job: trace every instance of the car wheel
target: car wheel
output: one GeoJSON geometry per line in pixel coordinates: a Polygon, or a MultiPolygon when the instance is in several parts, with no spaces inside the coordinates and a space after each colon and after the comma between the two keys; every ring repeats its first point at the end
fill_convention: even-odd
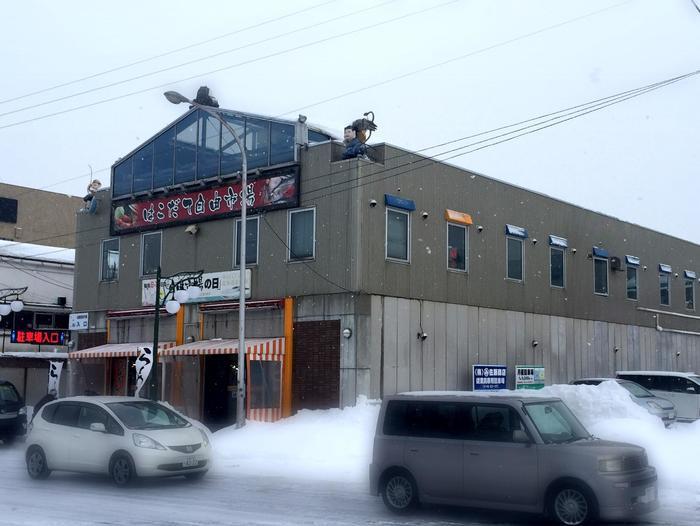
{"type": "Polygon", "coordinates": [[[128,456],[124,454],[121,454],[114,457],[110,466],[110,474],[113,481],[117,486],[122,487],[128,486],[130,484],[134,481],[136,477],[135,468],[132,459],[128,456]]]}
{"type": "Polygon", "coordinates": [[[554,519],[560,524],[567,526],[581,526],[592,521],[595,515],[595,503],[589,491],[577,485],[566,485],[558,488],[552,493],[550,504],[550,511],[554,519]]]}
{"type": "Polygon", "coordinates": [[[381,488],[381,492],[382,498],[387,508],[396,513],[404,513],[414,508],[418,502],[418,494],[417,487],[413,479],[409,474],[402,472],[395,472],[387,476],[381,488]]]}
{"type": "Polygon", "coordinates": [[[201,480],[207,473],[206,469],[205,471],[201,471],[190,473],[188,473],[184,475],[187,480],[194,481],[201,480]]]}
{"type": "Polygon", "coordinates": [[[26,456],[26,463],[29,476],[33,479],[45,479],[49,476],[51,472],[48,467],[45,455],[42,449],[37,446],[33,446],[28,449],[26,456]]]}

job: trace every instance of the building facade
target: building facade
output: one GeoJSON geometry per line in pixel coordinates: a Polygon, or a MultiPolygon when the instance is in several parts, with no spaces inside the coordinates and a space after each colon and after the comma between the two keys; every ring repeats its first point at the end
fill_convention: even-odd
{"type": "Polygon", "coordinates": [[[79,217],[76,259],[76,311],[89,313],[94,329],[78,334],[78,348],[71,361],[76,390],[128,393],[130,364],[138,346],[153,340],[154,274],[159,265],[164,275],[203,270],[201,298],[185,303],[177,315],[160,317],[163,364],[162,395],[191,414],[212,422],[229,422],[236,381],[237,293],[244,289],[250,296],[245,332],[265,351],[248,346],[249,412],[259,408],[271,411],[262,418],[276,418],[296,409],[352,405],[358,395],[377,397],[408,390],[472,389],[474,364],[506,366],[508,387],[515,386],[515,365],[544,366],[547,384],[565,382],[581,376],[611,376],[617,369],[699,369],[700,317],[696,316],[695,294],[700,246],[384,144],[371,146],[368,159],[341,160],[343,148],[331,135],[295,122],[229,112],[222,115],[244,135],[249,163],[249,187],[245,194],[239,190],[240,153],[215,121],[194,109],[114,164],[111,189],[100,192],[98,214],[79,217]],[[246,284],[238,282],[237,218],[241,198],[246,197],[249,205],[246,284]]]}

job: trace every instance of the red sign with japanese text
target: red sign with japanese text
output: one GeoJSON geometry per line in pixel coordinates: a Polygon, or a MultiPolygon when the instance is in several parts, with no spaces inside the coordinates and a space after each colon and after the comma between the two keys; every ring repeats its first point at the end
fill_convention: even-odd
{"type": "MultiPolygon", "coordinates": [[[[243,195],[240,182],[142,200],[120,200],[113,203],[111,222],[113,235],[146,230],[183,223],[206,221],[239,214],[243,195]]],[[[298,206],[299,197],[298,168],[294,167],[285,171],[248,181],[245,197],[249,213],[259,210],[298,206]]]]}
{"type": "Polygon", "coordinates": [[[43,330],[29,330],[15,330],[11,331],[11,343],[19,343],[40,345],[44,344],[51,345],[65,345],[66,337],[65,331],[43,330]]]}

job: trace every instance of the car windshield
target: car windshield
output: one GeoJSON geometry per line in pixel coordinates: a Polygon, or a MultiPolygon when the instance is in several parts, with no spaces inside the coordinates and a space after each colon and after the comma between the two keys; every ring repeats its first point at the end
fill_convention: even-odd
{"type": "Polygon", "coordinates": [[[530,417],[542,438],[545,443],[555,444],[572,442],[590,438],[591,436],[564,403],[560,401],[552,402],[535,402],[524,404],[524,409],[530,417]]]}
{"type": "Polygon", "coordinates": [[[625,381],[620,381],[619,384],[625,389],[630,392],[630,394],[637,398],[641,398],[654,397],[652,393],[640,385],[633,382],[625,381]]]}
{"type": "Polygon", "coordinates": [[[13,386],[8,384],[0,384],[0,401],[5,402],[19,402],[19,396],[17,392],[13,386]]]}
{"type": "Polygon", "coordinates": [[[186,427],[190,425],[187,421],[169,409],[155,402],[149,401],[130,401],[128,402],[115,402],[106,404],[117,416],[122,422],[126,426],[131,429],[158,429],[179,428],[186,427]]]}
{"type": "Polygon", "coordinates": [[[688,378],[696,383],[696,384],[700,385],[700,376],[698,375],[692,375],[688,377],[688,378]]]}

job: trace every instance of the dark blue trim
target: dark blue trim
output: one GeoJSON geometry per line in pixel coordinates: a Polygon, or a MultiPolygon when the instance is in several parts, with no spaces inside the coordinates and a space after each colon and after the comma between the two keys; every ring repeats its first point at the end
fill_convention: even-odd
{"type": "Polygon", "coordinates": [[[664,264],[659,264],[659,272],[662,273],[667,274],[671,274],[672,272],[672,268],[670,265],[664,264]]]}
{"type": "Polygon", "coordinates": [[[509,236],[518,237],[524,239],[528,238],[528,234],[527,229],[515,225],[505,224],[505,234],[509,236]]]}
{"type": "Polygon", "coordinates": [[[388,206],[409,211],[413,211],[416,209],[415,202],[411,200],[388,194],[385,194],[385,205],[388,206]]]}
{"type": "Polygon", "coordinates": [[[609,254],[607,250],[607,249],[602,248],[594,246],[593,249],[593,256],[596,257],[605,258],[609,258],[609,254]]]}
{"type": "Polygon", "coordinates": [[[626,262],[628,265],[635,266],[639,266],[640,264],[640,260],[637,256],[626,255],[626,262]]]}

